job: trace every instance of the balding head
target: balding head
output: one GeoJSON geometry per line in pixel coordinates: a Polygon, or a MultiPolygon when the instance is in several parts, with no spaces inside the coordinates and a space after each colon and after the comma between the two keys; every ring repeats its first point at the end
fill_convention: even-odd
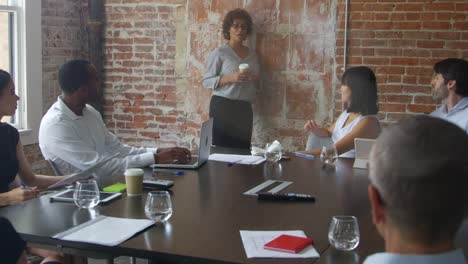
{"type": "Polygon", "coordinates": [[[452,239],[461,223],[467,207],[468,173],[468,136],[464,131],[455,125],[443,120],[427,116],[415,116],[401,121],[382,132],[371,152],[369,167],[369,174],[371,182],[376,188],[381,197],[382,203],[392,224],[399,229],[401,234],[411,240],[429,244],[438,239],[452,239]]]}

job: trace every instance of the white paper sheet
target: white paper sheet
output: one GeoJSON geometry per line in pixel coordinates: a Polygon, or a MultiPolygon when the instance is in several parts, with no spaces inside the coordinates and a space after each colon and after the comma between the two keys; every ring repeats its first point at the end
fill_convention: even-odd
{"type": "Polygon", "coordinates": [[[246,252],[247,258],[319,258],[319,254],[312,245],[307,247],[299,253],[289,253],[283,252],[264,249],[263,246],[275,238],[283,234],[302,237],[306,237],[305,233],[301,230],[277,231],[253,231],[241,230],[240,233],[244,248],[246,252]]]}
{"type": "Polygon", "coordinates": [[[226,162],[234,164],[241,164],[254,165],[259,164],[267,160],[263,157],[248,155],[243,155],[225,154],[221,154],[215,153],[217,154],[212,154],[209,156],[209,160],[224,162],[226,162]]]}
{"type": "Polygon", "coordinates": [[[146,219],[131,219],[101,216],[98,217],[75,227],[54,236],[52,237],[63,240],[92,243],[110,246],[114,246],[119,244],[141,231],[154,224],[154,221],[146,219]]]}
{"type": "Polygon", "coordinates": [[[47,189],[51,189],[58,188],[75,183],[76,181],[83,180],[90,178],[92,178],[92,173],[97,169],[110,160],[118,156],[121,153],[117,153],[113,155],[105,158],[87,169],[80,172],[69,175],[65,175],[64,179],[49,186],[48,187],[47,189]]]}

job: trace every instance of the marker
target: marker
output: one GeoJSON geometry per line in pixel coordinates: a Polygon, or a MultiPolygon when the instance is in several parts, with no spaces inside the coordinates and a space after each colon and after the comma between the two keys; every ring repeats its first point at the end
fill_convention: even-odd
{"type": "Polygon", "coordinates": [[[298,152],[294,152],[294,155],[300,157],[302,157],[308,159],[314,159],[314,155],[310,154],[307,154],[298,152]]]}
{"type": "Polygon", "coordinates": [[[185,172],[183,171],[153,171],[153,174],[155,174],[159,176],[180,176],[185,174],[185,172]]]}

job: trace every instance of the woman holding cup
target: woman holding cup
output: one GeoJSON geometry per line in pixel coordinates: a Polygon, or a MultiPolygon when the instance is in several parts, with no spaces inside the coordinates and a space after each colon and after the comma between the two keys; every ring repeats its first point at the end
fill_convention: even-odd
{"type": "Polygon", "coordinates": [[[240,148],[250,149],[253,121],[253,114],[251,104],[256,94],[256,90],[258,78],[259,68],[258,60],[255,52],[242,44],[251,33],[253,24],[252,20],[248,12],[242,9],[235,9],[228,12],[225,17],[223,23],[223,36],[227,41],[227,43],[211,52],[208,57],[207,69],[204,75],[203,82],[204,88],[213,89],[213,93],[210,104],[209,116],[213,118],[213,145],[225,147],[240,148]]]}

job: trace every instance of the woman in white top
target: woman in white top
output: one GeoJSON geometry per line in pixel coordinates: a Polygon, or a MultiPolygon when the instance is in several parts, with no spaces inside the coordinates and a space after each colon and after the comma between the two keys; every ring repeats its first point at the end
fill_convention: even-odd
{"type": "MultiPolygon", "coordinates": [[[[370,68],[363,66],[347,69],[342,77],[341,92],[341,97],[346,109],[330,127],[326,128],[321,128],[312,120],[308,120],[304,126],[305,129],[320,137],[331,137],[332,140],[340,157],[355,158],[354,143],[354,138],[376,138],[380,132],[380,127],[379,122],[376,116],[378,112],[377,95],[377,87],[375,74],[370,68]]],[[[301,152],[316,155],[320,154],[321,150],[317,148],[301,152]]]]}

